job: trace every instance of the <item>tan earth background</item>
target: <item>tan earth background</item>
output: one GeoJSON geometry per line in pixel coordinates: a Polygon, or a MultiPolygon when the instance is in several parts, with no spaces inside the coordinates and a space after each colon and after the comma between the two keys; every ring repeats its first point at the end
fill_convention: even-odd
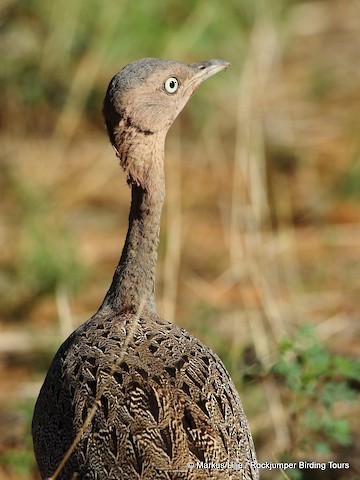
{"type": "Polygon", "coordinates": [[[0,5],[0,189],[1,193],[0,214],[0,480],[38,479],[30,435],[33,406],[53,354],[69,333],[96,311],[108,287],[122,247],[127,225],[129,190],[104,130],[101,114],[102,99],[110,77],[129,61],[145,56],[168,57],[189,63],[210,58],[225,58],[232,67],[201,85],[170,132],[166,149],[167,198],[163,214],[157,283],[158,312],[196,335],[220,355],[234,379],[249,418],[260,461],[335,462],[330,468],[274,470],[262,469],[263,479],[354,480],[360,478],[359,334],[360,300],[360,1],[354,0],[283,1],[279,0],[186,0],[182,2],[93,0],[1,0],[0,5]]]}

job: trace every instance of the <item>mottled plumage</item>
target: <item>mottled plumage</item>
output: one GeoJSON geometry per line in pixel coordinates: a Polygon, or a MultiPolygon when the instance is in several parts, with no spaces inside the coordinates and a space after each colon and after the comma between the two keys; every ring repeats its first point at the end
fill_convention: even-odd
{"type": "Polygon", "coordinates": [[[157,315],[154,295],[155,275],[161,211],[164,195],[163,153],[166,133],[196,88],[203,80],[225,68],[229,64],[221,60],[214,60],[188,65],[168,60],[142,59],[127,66],[111,80],[104,102],[104,115],[109,137],[132,188],[132,198],[128,231],[121,258],[109,290],[98,312],[74,332],[59,349],[50,367],[36,404],[33,422],[33,435],[36,458],[43,479],[53,476],[72,444],[73,451],[58,473],[59,479],[166,480],[211,478],[251,480],[259,477],[252,463],[256,461],[250,430],[237,392],[222,362],[210,349],[184,330],[162,319],[157,315]],[[79,440],[74,446],[76,435],[79,440]]]}

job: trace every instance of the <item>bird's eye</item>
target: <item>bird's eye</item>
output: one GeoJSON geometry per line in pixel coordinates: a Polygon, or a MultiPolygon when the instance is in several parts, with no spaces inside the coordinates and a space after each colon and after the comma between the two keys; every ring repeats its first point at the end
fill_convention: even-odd
{"type": "Polygon", "coordinates": [[[176,92],[178,88],[179,84],[178,80],[174,77],[170,77],[165,81],[164,86],[165,90],[169,93],[172,94],[176,92]]]}

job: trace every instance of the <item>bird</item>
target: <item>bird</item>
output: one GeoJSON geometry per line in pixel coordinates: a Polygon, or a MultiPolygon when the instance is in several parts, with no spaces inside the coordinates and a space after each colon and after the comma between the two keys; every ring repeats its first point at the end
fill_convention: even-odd
{"type": "Polygon", "coordinates": [[[108,135],[132,193],[128,229],[123,249],[110,286],[97,312],[70,335],[59,348],[50,366],[36,402],[32,424],[32,432],[35,456],[42,479],[143,480],[191,480],[207,478],[253,480],[259,478],[255,449],[247,418],[238,394],[228,372],[219,357],[209,348],[184,329],[158,316],[155,299],[155,278],[161,214],[165,193],[164,166],[164,148],[167,132],[201,82],[230,66],[225,60],[215,59],[188,64],[168,59],[144,58],[128,63],[110,81],[103,104],[103,114],[108,135]]]}

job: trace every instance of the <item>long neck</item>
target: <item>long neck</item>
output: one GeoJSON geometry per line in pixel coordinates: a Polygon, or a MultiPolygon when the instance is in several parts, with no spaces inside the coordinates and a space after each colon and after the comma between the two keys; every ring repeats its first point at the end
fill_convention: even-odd
{"type": "Polygon", "coordinates": [[[161,161],[152,161],[151,177],[147,180],[147,189],[132,181],[131,192],[131,205],[129,217],[129,226],[121,257],[113,278],[112,283],[106,295],[101,308],[109,308],[117,313],[130,312],[134,313],[138,311],[140,305],[144,302],[144,310],[155,313],[156,309],[155,300],[155,280],[157,256],[157,250],[159,239],[161,212],[164,199],[164,182],[163,163],[161,157],[161,161]]]}

